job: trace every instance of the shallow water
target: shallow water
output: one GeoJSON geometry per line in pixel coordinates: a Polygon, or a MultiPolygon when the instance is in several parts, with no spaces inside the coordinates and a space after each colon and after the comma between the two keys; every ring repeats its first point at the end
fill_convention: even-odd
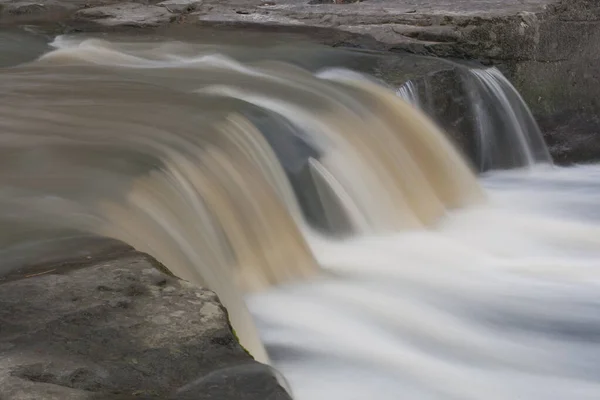
{"type": "Polygon", "coordinates": [[[377,63],[369,56],[308,45],[273,44],[250,48],[232,43],[192,43],[162,39],[54,37],[51,52],[42,44],[26,53],[14,36],[5,45],[14,56],[0,73],[0,241],[4,274],[53,241],[91,233],[115,237],[155,256],[177,275],[215,290],[228,308],[241,339],[260,361],[271,362],[287,379],[296,400],[429,399],[600,399],[600,325],[598,279],[600,252],[600,165],[554,168],[549,165],[485,173],[477,178],[440,130],[415,108],[394,95],[394,88],[339,66],[348,65],[362,72],[374,72],[377,63]]]}

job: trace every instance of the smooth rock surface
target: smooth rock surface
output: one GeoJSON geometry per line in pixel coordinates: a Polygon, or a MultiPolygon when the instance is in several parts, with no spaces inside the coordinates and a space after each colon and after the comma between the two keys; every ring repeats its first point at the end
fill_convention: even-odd
{"type": "Polygon", "coordinates": [[[213,292],[199,288],[159,271],[155,260],[122,244],[94,242],[78,266],[74,259],[64,264],[47,255],[45,263],[14,271],[0,281],[0,400],[51,400],[184,399],[255,400],[288,400],[289,396],[278,384],[270,368],[256,362],[240,346],[231,330],[226,312],[213,292]]]}

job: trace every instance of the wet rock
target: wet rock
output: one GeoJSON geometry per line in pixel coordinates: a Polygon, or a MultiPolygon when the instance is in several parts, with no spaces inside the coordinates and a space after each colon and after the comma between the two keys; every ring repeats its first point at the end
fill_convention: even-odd
{"type": "Polygon", "coordinates": [[[93,20],[103,25],[110,26],[155,26],[170,22],[175,17],[169,8],[129,2],[127,3],[120,3],[113,5],[88,8],[77,11],[76,16],[80,18],[93,20]]]}
{"type": "Polygon", "coordinates": [[[68,11],[70,7],[63,5],[59,2],[51,1],[38,2],[30,1],[14,1],[6,4],[2,9],[3,13],[14,16],[37,15],[68,11]]]}
{"type": "MultiPolygon", "coordinates": [[[[49,21],[54,21],[61,23],[69,18],[75,12],[80,9],[85,7],[85,0],[45,0],[41,1],[29,0],[0,0],[0,26],[7,26],[23,24],[35,24],[39,23],[43,24],[49,21]]],[[[96,0],[96,5],[101,5],[103,0],[96,0]]]]}
{"type": "Polygon", "coordinates": [[[0,398],[15,400],[108,400],[140,398],[153,399],[288,400],[289,396],[278,384],[269,368],[254,361],[239,344],[230,328],[226,312],[213,292],[199,288],[161,272],[155,268],[156,262],[146,255],[122,246],[122,251],[107,259],[96,253],[80,267],[69,266],[65,268],[62,263],[49,263],[17,273],[0,283],[0,398]]]}
{"type": "Polygon", "coordinates": [[[567,165],[593,162],[598,160],[600,153],[600,116],[596,115],[582,114],[572,115],[568,114],[558,115],[548,119],[542,119],[539,124],[544,132],[545,138],[555,162],[562,165],[567,165]]]}
{"type": "Polygon", "coordinates": [[[364,1],[365,0],[311,0],[307,3],[311,5],[330,4],[343,4],[356,3],[364,1]]]}
{"type": "Polygon", "coordinates": [[[186,13],[194,11],[198,9],[202,5],[202,1],[194,0],[167,0],[156,4],[159,6],[164,7],[171,12],[178,13],[186,13]]]}

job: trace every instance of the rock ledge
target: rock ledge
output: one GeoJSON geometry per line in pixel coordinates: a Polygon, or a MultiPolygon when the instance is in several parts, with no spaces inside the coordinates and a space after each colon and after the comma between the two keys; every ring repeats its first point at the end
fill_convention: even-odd
{"type": "Polygon", "coordinates": [[[199,288],[158,271],[149,256],[130,250],[107,260],[89,262],[83,268],[66,270],[59,264],[43,266],[46,270],[19,277],[15,274],[0,284],[0,399],[21,400],[83,400],[152,399],[289,400],[289,396],[279,385],[268,367],[254,361],[239,344],[231,330],[226,311],[213,292],[199,288]]]}

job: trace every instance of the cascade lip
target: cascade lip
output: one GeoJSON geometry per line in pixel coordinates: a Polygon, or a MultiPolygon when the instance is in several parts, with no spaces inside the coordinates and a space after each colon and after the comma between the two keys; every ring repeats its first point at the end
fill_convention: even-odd
{"type": "Polygon", "coordinates": [[[4,248],[1,252],[4,261],[0,273],[0,285],[9,282],[49,274],[64,274],[77,269],[85,268],[95,263],[114,260],[136,252],[133,248],[125,243],[109,238],[85,234],[81,233],[75,236],[66,236],[62,238],[43,241],[23,241],[18,247],[4,248]]]}

